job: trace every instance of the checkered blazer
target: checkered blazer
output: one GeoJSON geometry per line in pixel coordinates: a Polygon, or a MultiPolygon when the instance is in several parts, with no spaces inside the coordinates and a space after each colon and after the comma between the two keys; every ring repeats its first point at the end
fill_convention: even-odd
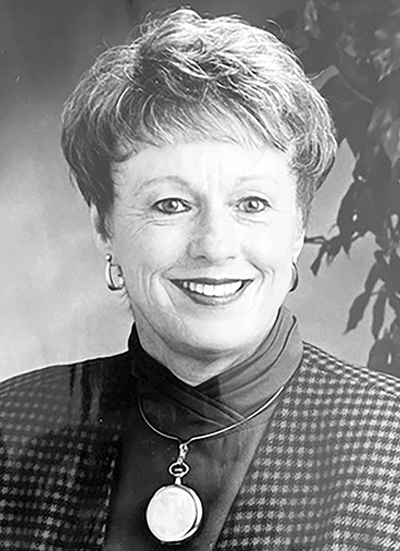
{"type": "MultiPolygon", "coordinates": [[[[214,549],[221,551],[331,551],[400,550],[400,435],[399,384],[395,379],[343,364],[315,347],[305,345],[303,361],[279,403],[214,549]]],[[[134,399],[135,389],[131,374],[132,358],[128,352],[117,356],[70,365],[47,368],[14,378],[0,385],[0,550],[25,551],[100,551],[104,545],[110,509],[110,495],[120,449],[123,417],[134,399]]]]}

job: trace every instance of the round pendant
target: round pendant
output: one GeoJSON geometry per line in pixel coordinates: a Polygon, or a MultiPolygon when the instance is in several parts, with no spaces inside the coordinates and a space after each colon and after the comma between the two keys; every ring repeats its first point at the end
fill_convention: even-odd
{"type": "Polygon", "coordinates": [[[153,535],[163,543],[179,543],[191,537],[197,530],[201,521],[203,512],[201,501],[195,491],[181,484],[172,484],[161,488],[154,494],[149,503],[146,514],[147,523],[153,535]]]}

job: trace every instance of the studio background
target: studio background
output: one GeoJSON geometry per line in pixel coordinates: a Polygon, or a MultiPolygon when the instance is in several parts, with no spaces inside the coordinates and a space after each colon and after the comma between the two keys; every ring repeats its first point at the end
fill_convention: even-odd
{"type": "MultiPolygon", "coordinates": [[[[0,380],[46,365],[71,362],[94,356],[110,354],[124,349],[131,322],[127,306],[116,295],[109,292],[104,283],[104,262],[92,241],[87,207],[78,192],[69,182],[68,170],[60,149],[60,115],[64,101],[73,89],[79,77],[105,48],[123,42],[134,26],[146,12],[180,5],[175,1],[139,1],[133,4],[124,0],[0,0],[0,156],[0,380]]],[[[364,238],[353,247],[350,258],[342,253],[329,268],[324,265],[316,278],[309,268],[317,252],[315,246],[306,246],[299,261],[300,287],[286,301],[298,318],[303,337],[340,357],[364,365],[373,340],[370,335],[370,311],[356,330],[345,334],[349,306],[360,290],[373,250],[372,239],[364,238]]],[[[354,159],[345,142],[341,147],[337,164],[316,199],[308,234],[327,234],[332,228],[340,201],[350,182],[354,159]]],[[[217,14],[238,13],[254,24],[273,17],[293,4],[293,0],[199,0],[189,3],[195,10],[217,14]]]]}

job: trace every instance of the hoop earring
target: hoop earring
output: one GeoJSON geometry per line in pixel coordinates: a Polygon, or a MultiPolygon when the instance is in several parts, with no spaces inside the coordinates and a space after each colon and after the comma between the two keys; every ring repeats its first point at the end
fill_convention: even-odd
{"type": "Polygon", "coordinates": [[[122,272],[121,268],[119,264],[112,264],[112,255],[107,253],[106,258],[106,265],[105,276],[107,287],[112,291],[119,291],[123,289],[125,285],[123,278],[122,272]],[[117,283],[114,281],[113,270],[115,270],[116,274],[120,281],[117,283]]]}
{"type": "Polygon", "coordinates": [[[289,292],[292,292],[296,290],[298,286],[299,282],[299,275],[298,271],[297,264],[293,262],[292,265],[293,275],[291,288],[290,288],[289,292]]]}

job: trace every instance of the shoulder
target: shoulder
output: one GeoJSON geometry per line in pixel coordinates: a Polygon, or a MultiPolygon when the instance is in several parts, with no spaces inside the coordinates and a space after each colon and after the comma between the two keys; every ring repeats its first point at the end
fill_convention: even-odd
{"type": "Polygon", "coordinates": [[[38,399],[55,397],[55,394],[59,392],[58,397],[62,397],[64,391],[70,392],[76,380],[84,378],[85,376],[90,378],[91,384],[105,382],[111,375],[118,377],[130,361],[130,357],[128,351],[120,354],[112,356],[94,358],[74,363],[56,365],[42,368],[27,372],[8,379],[0,383],[0,399],[1,409],[4,409],[11,396],[13,400],[18,397],[30,397],[38,399]]]}
{"type": "Polygon", "coordinates": [[[110,403],[114,404],[120,402],[121,395],[126,391],[126,383],[130,376],[131,359],[128,352],[109,357],[95,358],[80,362],[43,368],[19,375],[0,383],[0,428],[3,436],[9,433],[24,433],[29,434],[58,429],[62,426],[77,426],[84,419],[98,418],[101,408],[112,407],[110,403]]]}
{"type": "Polygon", "coordinates": [[[355,366],[342,361],[314,346],[305,343],[302,362],[297,379],[297,384],[293,384],[292,388],[298,402],[302,404],[307,400],[310,405],[310,415],[316,415],[324,421],[337,427],[337,436],[350,427],[355,430],[363,432],[364,437],[378,444],[383,448],[387,446],[389,440],[395,439],[400,450],[400,381],[392,376],[360,366],[355,366]]]}
{"type": "MultiPolygon", "coordinates": [[[[378,373],[363,367],[357,367],[342,361],[314,346],[305,343],[302,363],[287,389],[276,422],[279,435],[286,434],[286,442],[295,442],[306,451],[312,448],[327,454],[327,458],[340,457],[340,461],[374,461],[389,468],[388,463],[400,455],[400,388],[399,381],[389,375],[378,373]]],[[[400,476],[400,470],[396,468],[396,475],[400,476]]]]}
{"type": "Polygon", "coordinates": [[[389,401],[395,400],[396,402],[400,397],[400,380],[388,374],[377,372],[362,366],[355,365],[345,362],[326,352],[314,345],[308,343],[304,343],[303,354],[303,366],[308,372],[311,379],[314,377],[319,380],[323,380],[327,384],[334,387],[346,387],[347,391],[351,393],[352,391],[361,392],[373,395],[378,395],[389,401]]]}

